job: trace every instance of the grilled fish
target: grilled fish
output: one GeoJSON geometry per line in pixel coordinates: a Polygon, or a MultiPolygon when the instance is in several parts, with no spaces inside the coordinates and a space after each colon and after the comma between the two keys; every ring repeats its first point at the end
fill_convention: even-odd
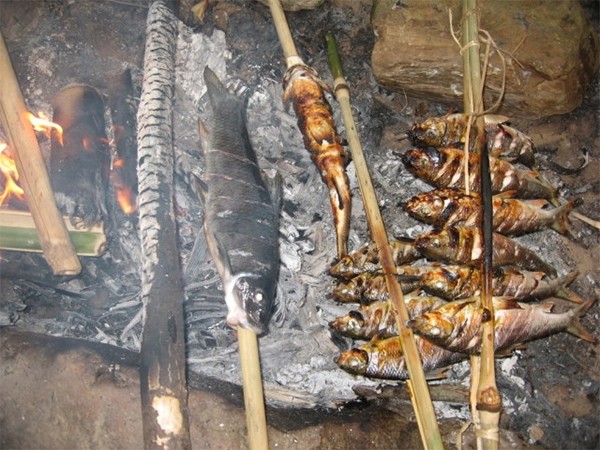
{"type": "MultiPolygon", "coordinates": [[[[384,274],[379,272],[363,272],[347,281],[338,283],[330,295],[336,300],[343,303],[351,303],[355,302],[368,303],[379,300],[385,300],[389,298],[384,274]]],[[[408,293],[416,290],[419,286],[419,276],[427,270],[427,267],[416,267],[405,265],[396,268],[397,272],[400,276],[398,278],[403,293],[408,293]]]]}
{"type": "MultiPolygon", "coordinates": [[[[419,235],[415,240],[415,247],[427,258],[455,264],[477,265],[481,263],[483,252],[482,236],[478,227],[455,226],[433,231],[419,235]]],[[[558,274],[555,269],[545,262],[530,250],[518,244],[509,238],[494,232],[493,237],[493,262],[494,266],[514,265],[529,270],[545,272],[554,277],[558,274]]]]}
{"type": "Polygon", "coordinates": [[[279,263],[278,244],[278,212],[274,204],[275,193],[269,191],[264,181],[254,152],[251,146],[246,126],[244,102],[226,89],[214,73],[207,67],[203,73],[213,111],[213,126],[204,148],[206,169],[204,175],[206,190],[203,195],[205,210],[204,228],[208,247],[214,260],[222,282],[228,309],[227,324],[233,327],[239,325],[260,334],[266,331],[275,295],[279,263]]]}
{"type": "Polygon", "coordinates": [[[288,69],[284,77],[284,94],[283,99],[286,106],[291,101],[298,120],[298,126],[303,136],[305,147],[311,154],[311,158],[319,170],[322,178],[328,188],[336,232],[338,258],[344,257],[347,253],[347,242],[350,224],[351,212],[351,194],[348,178],[345,169],[347,162],[347,158],[341,143],[341,139],[334,124],[332,110],[324,94],[324,90],[330,90],[313,69],[304,65],[294,65],[288,69]]]}
{"type": "MultiPolygon", "coordinates": [[[[594,299],[563,313],[552,313],[553,303],[549,302],[538,304],[524,304],[502,297],[494,297],[494,315],[495,347],[496,351],[502,351],[523,343],[551,335],[562,331],[566,331],[589,342],[595,343],[596,339],[582,327],[577,319],[592,306],[594,299]]],[[[473,354],[479,352],[481,344],[482,323],[490,318],[490,311],[482,307],[477,297],[450,302],[409,321],[408,325],[419,335],[450,351],[473,354]]]]}
{"type": "MultiPolygon", "coordinates": [[[[339,367],[351,374],[383,379],[404,380],[409,377],[402,351],[400,337],[392,337],[384,339],[376,337],[369,342],[351,350],[341,353],[335,360],[339,367]]],[[[426,374],[431,373],[467,358],[466,354],[449,351],[433,344],[425,339],[415,336],[415,342],[421,358],[423,369],[426,374]]]]}
{"type": "MultiPolygon", "coordinates": [[[[565,288],[577,277],[578,272],[571,272],[557,278],[551,278],[541,272],[534,272],[519,270],[513,267],[496,268],[492,281],[492,295],[502,297],[510,297],[520,301],[528,301],[542,299],[553,296],[564,298],[577,303],[582,303],[578,296],[565,288]]],[[[471,297],[479,294],[482,282],[480,269],[468,266],[446,265],[432,268],[420,277],[420,287],[428,293],[449,300],[456,300],[471,297]]]]}
{"type": "MultiPolygon", "coordinates": [[[[509,161],[517,161],[531,168],[535,163],[533,144],[530,137],[507,124],[508,117],[494,115],[484,115],[484,123],[488,152],[490,156],[503,158],[509,161]]],[[[438,147],[445,147],[465,144],[465,135],[468,121],[466,114],[458,113],[439,117],[431,117],[420,123],[414,124],[408,134],[414,145],[425,147],[429,146],[438,147]]]]}
{"type": "MultiPolygon", "coordinates": [[[[544,229],[548,227],[562,234],[569,234],[569,223],[568,214],[578,202],[573,200],[557,208],[543,209],[549,203],[544,199],[529,200],[510,199],[511,191],[493,196],[493,227],[496,232],[505,235],[519,235],[544,229]]],[[[406,202],[405,209],[409,214],[418,219],[437,227],[457,225],[474,226],[479,225],[481,218],[481,197],[476,193],[468,195],[458,189],[448,188],[441,188],[414,196],[406,202]]]]}
{"type": "MultiPolygon", "coordinates": [[[[330,275],[348,279],[363,272],[379,272],[382,270],[377,246],[373,243],[354,251],[342,258],[330,268],[330,275]]],[[[418,250],[415,248],[413,239],[404,238],[396,239],[390,241],[390,245],[394,261],[397,266],[403,265],[419,259],[422,257],[418,250]]]]}
{"type": "MultiPolygon", "coordinates": [[[[390,300],[380,300],[367,305],[361,305],[360,309],[350,311],[347,315],[338,317],[329,323],[330,327],[343,334],[354,339],[360,339],[365,340],[370,339],[376,336],[385,337],[389,337],[398,335],[398,331],[396,325],[396,315],[395,310],[390,300]]],[[[408,312],[409,318],[414,318],[420,316],[425,312],[436,308],[448,302],[437,297],[427,296],[421,296],[417,294],[404,295],[404,301],[408,312]]]]}
{"type": "MultiPolygon", "coordinates": [[[[416,176],[437,187],[449,187],[461,189],[465,189],[463,171],[463,167],[465,155],[464,151],[454,148],[438,148],[428,147],[424,149],[413,149],[408,151],[402,156],[402,160],[407,169],[416,176]]],[[[493,194],[509,191],[514,191],[514,195],[519,198],[556,200],[557,195],[556,188],[540,180],[536,173],[519,169],[510,163],[490,156],[490,172],[493,194]]],[[[478,192],[480,188],[480,178],[479,173],[480,155],[476,153],[469,153],[469,187],[472,192],[478,192]]]]}

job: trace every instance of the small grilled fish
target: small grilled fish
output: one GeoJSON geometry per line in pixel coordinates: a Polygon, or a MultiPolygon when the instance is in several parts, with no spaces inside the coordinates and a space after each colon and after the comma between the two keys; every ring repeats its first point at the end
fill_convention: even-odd
{"type": "MultiPolygon", "coordinates": [[[[374,272],[379,272],[382,270],[377,246],[373,243],[354,251],[342,258],[330,268],[330,274],[337,277],[349,279],[365,271],[374,272]]],[[[403,238],[390,240],[390,246],[392,251],[394,262],[398,266],[412,262],[422,257],[415,247],[413,239],[403,238]]]]}
{"type": "MultiPolygon", "coordinates": [[[[505,235],[519,235],[544,229],[548,227],[562,234],[569,234],[569,223],[568,214],[578,202],[573,200],[557,208],[543,209],[549,203],[544,199],[529,200],[522,200],[511,198],[512,192],[494,195],[492,200],[493,208],[493,227],[496,232],[505,235]]],[[[409,214],[418,219],[438,227],[457,225],[474,226],[479,225],[481,218],[481,196],[475,193],[468,195],[458,189],[450,188],[441,188],[414,196],[406,202],[405,209],[409,214]]]]}
{"type": "MultiPolygon", "coordinates": [[[[577,303],[583,302],[573,293],[565,289],[577,276],[578,272],[571,272],[557,278],[551,278],[540,272],[533,272],[521,270],[512,267],[496,268],[492,282],[492,295],[500,297],[511,297],[519,301],[528,301],[542,299],[552,296],[564,298],[577,303]]],[[[481,286],[481,270],[474,267],[455,265],[445,265],[432,268],[420,277],[420,284],[423,290],[432,295],[438,296],[447,300],[456,300],[471,297],[479,294],[481,286]]]]}
{"type": "Polygon", "coordinates": [[[214,260],[222,282],[228,309],[227,324],[233,327],[238,325],[261,334],[266,331],[274,300],[279,263],[278,246],[278,214],[273,201],[274,194],[269,192],[261,175],[256,156],[251,146],[246,126],[244,102],[226,89],[214,73],[207,67],[203,73],[213,111],[213,126],[204,150],[206,167],[204,177],[206,188],[204,195],[205,217],[204,228],[208,247],[214,260]]]}
{"type": "MultiPolygon", "coordinates": [[[[415,247],[427,258],[455,264],[480,265],[483,255],[483,247],[481,234],[478,227],[454,226],[432,231],[418,236],[415,240],[415,247]]],[[[555,269],[545,262],[530,250],[518,244],[511,239],[493,232],[493,262],[494,266],[514,265],[529,270],[545,272],[554,277],[558,274],[555,269]]]]}
{"type": "MultiPolygon", "coordinates": [[[[408,151],[402,156],[402,160],[407,169],[416,176],[437,187],[450,187],[464,189],[463,162],[465,155],[464,151],[453,148],[438,148],[428,147],[424,149],[413,149],[408,151]]],[[[557,196],[556,188],[540,180],[536,173],[519,169],[510,163],[490,156],[490,172],[493,194],[509,191],[514,191],[514,195],[519,198],[532,199],[540,199],[554,200],[557,196]]],[[[472,192],[478,192],[480,188],[480,178],[479,173],[480,155],[476,153],[469,153],[469,187],[472,192]]]]}
{"type": "MultiPolygon", "coordinates": [[[[594,299],[563,313],[552,313],[553,304],[549,302],[538,304],[524,304],[502,297],[493,297],[494,308],[495,350],[502,351],[523,343],[551,335],[562,331],[566,331],[589,342],[595,343],[596,339],[582,327],[577,319],[592,306],[594,299]]],[[[419,335],[450,351],[473,354],[480,352],[482,323],[490,319],[490,312],[482,307],[477,297],[450,302],[409,321],[408,325],[419,335]]]]}
{"type": "MultiPolygon", "coordinates": [[[[517,161],[529,167],[534,165],[535,161],[532,141],[530,137],[507,124],[508,118],[503,116],[491,115],[484,115],[484,124],[489,155],[503,158],[509,161],[517,161]]],[[[408,134],[414,145],[425,147],[429,146],[438,147],[445,147],[465,144],[465,135],[467,127],[467,118],[465,114],[458,113],[439,117],[431,117],[420,123],[414,124],[408,134]]]]}
{"type": "MultiPolygon", "coordinates": [[[[347,315],[338,317],[329,323],[330,327],[343,334],[354,339],[368,340],[376,336],[383,337],[389,337],[398,335],[398,331],[396,325],[396,315],[395,310],[390,300],[377,301],[367,305],[363,305],[357,310],[350,311],[347,315]]],[[[419,316],[426,312],[436,308],[448,302],[437,297],[427,296],[421,296],[417,294],[405,295],[404,300],[408,312],[409,318],[414,318],[419,316]]]]}
{"type": "Polygon", "coordinates": [[[304,65],[294,65],[288,69],[284,77],[284,94],[283,99],[286,106],[291,101],[298,120],[298,126],[303,136],[305,147],[311,154],[311,158],[319,170],[322,178],[328,188],[336,232],[338,258],[344,257],[347,253],[347,242],[350,224],[351,212],[351,194],[348,178],[345,169],[347,162],[346,154],[341,144],[341,138],[336,129],[331,108],[324,94],[324,90],[330,91],[329,87],[321,80],[313,69],[304,65]]]}
{"type": "MultiPolygon", "coordinates": [[[[389,298],[384,274],[379,272],[363,272],[347,281],[338,283],[330,295],[336,300],[343,303],[352,303],[357,302],[364,303],[368,303],[379,300],[385,300],[389,298]]],[[[419,276],[427,270],[427,267],[416,267],[405,265],[396,268],[397,272],[400,276],[398,278],[403,293],[408,293],[416,290],[419,286],[419,276]]]]}
{"type": "MultiPolygon", "coordinates": [[[[335,360],[339,367],[352,374],[374,378],[396,380],[404,380],[409,377],[402,351],[400,337],[393,337],[382,339],[376,337],[369,342],[358,347],[341,353],[335,360]]],[[[420,355],[424,372],[430,374],[450,365],[468,358],[466,354],[451,352],[433,344],[425,339],[415,336],[415,342],[420,355]]]]}

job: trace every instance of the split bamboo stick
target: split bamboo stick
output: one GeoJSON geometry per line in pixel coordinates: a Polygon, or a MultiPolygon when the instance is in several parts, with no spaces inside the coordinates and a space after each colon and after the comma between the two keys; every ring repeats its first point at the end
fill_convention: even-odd
{"type": "MultiPolygon", "coordinates": [[[[42,252],[42,248],[37,234],[35,224],[31,215],[29,212],[8,210],[0,209],[0,249],[19,251],[42,252]]],[[[95,225],[90,228],[77,229],[70,224],[69,218],[65,217],[63,219],[78,256],[100,256],[106,249],[106,237],[102,225],[95,225]]]]}
{"type": "MultiPolygon", "coordinates": [[[[472,406],[472,411],[478,449],[494,450],[498,448],[498,433],[499,415],[501,408],[501,398],[496,385],[495,374],[494,343],[495,336],[494,319],[494,309],[492,299],[492,234],[492,199],[489,165],[489,157],[485,140],[485,133],[483,120],[483,87],[485,82],[482,78],[481,72],[477,0],[463,0],[463,49],[464,107],[471,123],[475,122],[477,152],[479,150],[481,164],[479,168],[471,168],[471,170],[480,170],[482,206],[482,221],[480,225],[483,245],[481,300],[482,307],[489,311],[490,319],[482,324],[482,344],[480,360],[472,364],[472,372],[478,370],[479,374],[472,374],[472,390],[476,389],[474,397],[476,404],[472,406]]],[[[465,152],[469,148],[467,143],[465,152]]]]}
{"type": "Polygon", "coordinates": [[[27,117],[28,112],[3,38],[0,34],[0,105],[0,122],[8,140],[8,144],[13,152],[21,186],[34,221],[41,247],[48,263],[56,275],[75,275],[80,273],[81,265],[61,214],[56,205],[46,166],[32,126],[27,117]]]}
{"type": "Polygon", "coordinates": [[[386,283],[396,314],[396,323],[401,340],[403,352],[410,378],[409,385],[412,400],[420,431],[423,444],[426,449],[436,449],[443,448],[441,437],[419,355],[411,328],[405,326],[409,318],[400,286],[396,277],[396,269],[383,220],[355,124],[351,109],[349,89],[344,77],[338,51],[333,36],[329,33],[326,37],[328,57],[334,81],[334,91],[340,106],[346,130],[346,134],[359,183],[371,236],[378,248],[386,283]]]}

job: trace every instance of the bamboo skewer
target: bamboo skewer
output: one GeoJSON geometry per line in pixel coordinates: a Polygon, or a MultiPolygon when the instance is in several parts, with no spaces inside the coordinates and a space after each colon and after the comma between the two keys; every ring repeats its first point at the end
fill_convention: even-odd
{"type": "Polygon", "coordinates": [[[329,61],[334,80],[334,91],[341,108],[343,118],[346,129],[346,135],[352,155],[369,226],[372,238],[378,247],[386,283],[396,314],[396,322],[401,340],[403,352],[410,378],[408,383],[411,394],[411,398],[417,419],[423,444],[426,449],[443,448],[441,437],[437,424],[433,407],[412,330],[404,325],[409,319],[400,286],[395,276],[396,268],[392,255],[384,223],[379,209],[378,203],[351,110],[349,90],[344,77],[335,41],[332,35],[328,34],[326,38],[329,61]]]}
{"type": "Polygon", "coordinates": [[[261,370],[259,356],[257,335],[253,331],[237,326],[240,359],[242,374],[243,388],[249,449],[252,450],[259,450],[268,449],[268,438],[261,370]]]}
{"type": "Polygon", "coordinates": [[[295,65],[304,65],[303,61],[299,56],[294,43],[280,0],[269,0],[269,6],[273,20],[284,55],[286,59],[286,67],[289,68],[295,65]]]}
{"type": "Polygon", "coordinates": [[[48,263],[56,275],[75,275],[80,273],[81,265],[61,214],[57,208],[47,170],[32,125],[27,119],[28,112],[17,81],[3,37],[0,35],[0,113],[0,123],[3,127],[10,147],[13,151],[16,165],[20,178],[20,183],[36,227],[41,247],[48,263]]]}
{"type": "MultiPolygon", "coordinates": [[[[495,375],[494,346],[495,333],[494,322],[494,309],[492,301],[492,209],[490,171],[483,119],[483,89],[484,81],[481,76],[481,67],[479,53],[479,30],[477,20],[477,0],[463,0],[463,26],[464,108],[471,124],[475,120],[477,135],[477,148],[481,156],[480,172],[482,207],[482,222],[480,226],[483,245],[481,300],[482,307],[489,311],[491,319],[483,323],[481,357],[472,357],[472,390],[475,402],[472,406],[472,413],[478,449],[498,449],[498,426],[501,407],[501,398],[496,385],[495,375]]],[[[468,148],[468,140],[464,148],[468,148]]]]}

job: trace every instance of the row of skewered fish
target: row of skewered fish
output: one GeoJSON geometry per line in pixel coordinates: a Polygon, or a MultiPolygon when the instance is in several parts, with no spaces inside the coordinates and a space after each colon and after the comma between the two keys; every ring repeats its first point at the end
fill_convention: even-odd
{"type": "MultiPolygon", "coordinates": [[[[488,310],[482,309],[479,298],[482,275],[480,268],[483,248],[479,227],[481,204],[479,193],[479,153],[466,154],[461,148],[466,121],[462,113],[432,118],[413,127],[409,136],[417,147],[402,155],[402,161],[410,172],[437,188],[432,191],[414,196],[403,205],[411,216],[435,227],[413,239],[394,239],[391,244],[397,275],[410,319],[408,325],[413,329],[425,372],[430,374],[480,351],[482,323],[490,319],[488,310]],[[466,183],[463,174],[464,158],[468,158],[470,170],[466,183]],[[464,193],[467,182],[471,194],[464,193]]],[[[496,352],[506,352],[521,344],[565,330],[592,343],[596,339],[581,326],[578,320],[594,302],[585,301],[567,287],[577,276],[577,271],[558,276],[557,270],[530,250],[510,238],[548,228],[570,236],[568,214],[578,203],[574,200],[550,209],[549,203],[559,204],[557,190],[530,169],[521,169],[512,162],[535,167],[533,145],[530,138],[505,123],[505,118],[486,115],[485,124],[493,194],[493,294],[496,352]],[[546,300],[552,297],[567,299],[577,305],[565,312],[553,312],[554,302],[546,300]]],[[[376,378],[403,379],[408,377],[396,326],[396,315],[389,298],[376,247],[372,243],[341,258],[329,271],[339,281],[331,296],[339,302],[361,304],[358,308],[330,322],[332,329],[351,338],[368,342],[338,355],[336,363],[347,372],[376,378]]]]}

